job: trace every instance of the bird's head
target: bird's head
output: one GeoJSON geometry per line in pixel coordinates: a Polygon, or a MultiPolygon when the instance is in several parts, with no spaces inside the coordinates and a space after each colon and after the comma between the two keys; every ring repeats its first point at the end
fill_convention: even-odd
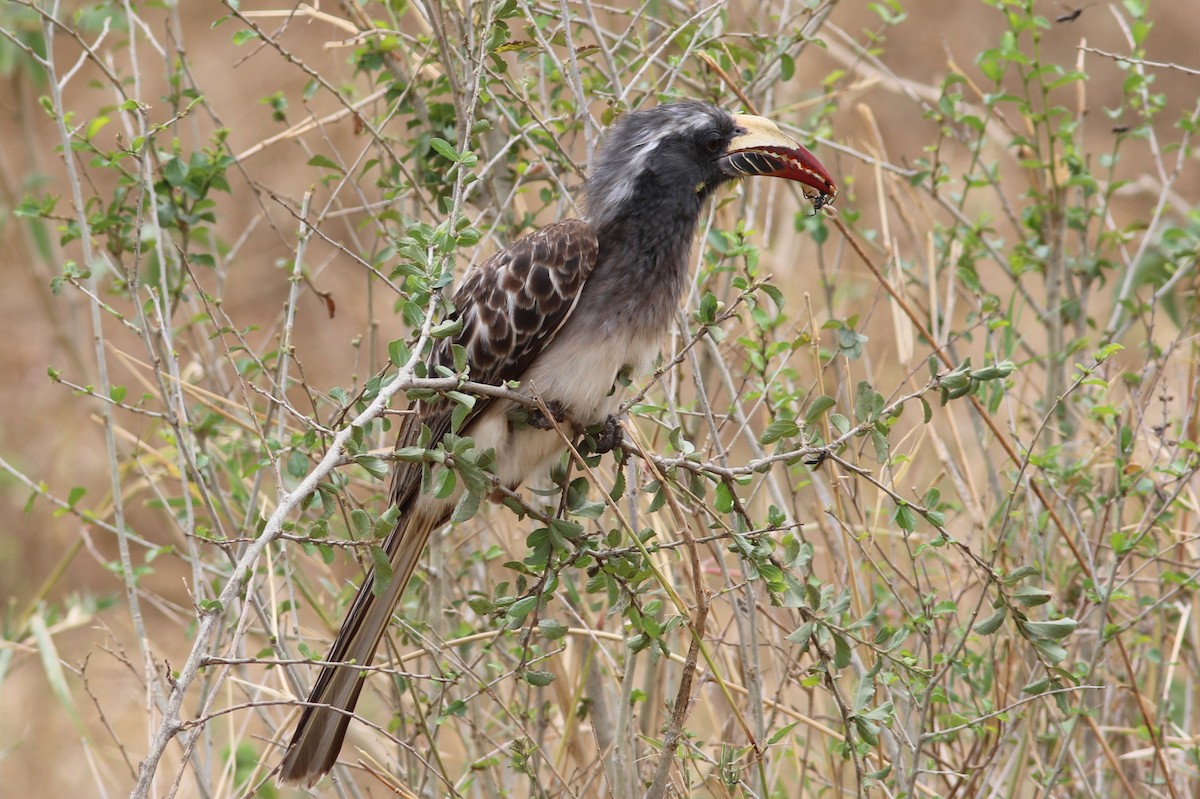
{"type": "Polygon", "coordinates": [[[805,147],[788,137],[770,120],[754,115],[734,115],[706,103],[687,101],[626,113],[608,131],[589,178],[586,190],[588,217],[597,227],[626,213],[637,213],[628,204],[644,210],[649,200],[665,201],[698,197],[702,200],[723,183],[749,176],[773,176],[798,181],[817,208],[832,203],[838,190],[828,171],[805,147]]]}

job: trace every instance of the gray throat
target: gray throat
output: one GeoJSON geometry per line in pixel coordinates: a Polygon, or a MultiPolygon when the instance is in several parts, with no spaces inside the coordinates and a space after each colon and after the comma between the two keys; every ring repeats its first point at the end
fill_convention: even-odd
{"type": "Polygon", "coordinates": [[[688,282],[691,247],[703,202],[702,196],[692,195],[685,204],[656,201],[628,203],[628,211],[609,217],[595,231],[601,244],[596,265],[585,286],[574,316],[593,326],[597,336],[623,335],[659,341],[669,329],[688,282]]]}

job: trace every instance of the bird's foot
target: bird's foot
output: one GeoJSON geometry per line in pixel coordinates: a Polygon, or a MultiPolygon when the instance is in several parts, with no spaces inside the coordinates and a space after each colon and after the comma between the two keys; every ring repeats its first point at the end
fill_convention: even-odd
{"type": "Polygon", "coordinates": [[[623,442],[624,433],[617,416],[609,414],[599,426],[599,430],[591,436],[595,442],[591,452],[597,454],[602,454],[610,452],[619,446],[623,442]]]}
{"type": "Polygon", "coordinates": [[[527,424],[531,427],[542,430],[553,430],[556,425],[561,425],[567,421],[567,414],[565,408],[557,401],[545,402],[545,409],[549,412],[550,417],[540,408],[529,409],[527,424]],[[553,422],[549,418],[553,416],[553,422]]]}

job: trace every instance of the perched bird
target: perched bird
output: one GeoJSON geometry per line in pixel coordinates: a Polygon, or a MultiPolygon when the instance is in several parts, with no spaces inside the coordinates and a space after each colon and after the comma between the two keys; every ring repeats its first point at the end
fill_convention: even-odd
{"type": "MultiPolygon", "coordinates": [[[[471,380],[492,385],[518,379],[524,391],[536,391],[552,412],[578,428],[603,422],[610,433],[616,428],[610,417],[623,399],[618,375],[644,373],[652,364],[688,283],[691,245],[705,201],[720,185],[745,176],[766,175],[798,181],[817,208],[833,201],[837,189],[827,170],[812,154],[763,117],[731,114],[707,104],[687,101],[626,113],[608,130],[583,191],[585,219],[565,219],[522,237],[468,273],[452,299],[462,330],[451,340],[443,339],[431,358],[449,364],[451,342],[466,348],[471,380]]],[[[377,593],[368,574],[326,659],[331,663],[369,665],[432,530],[448,521],[457,498],[438,499],[421,492],[421,464],[397,463],[390,495],[401,514],[384,546],[393,572],[387,586],[377,593]]],[[[325,665],[312,690],[281,765],[280,781],[312,784],[334,766],[363,683],[364,670],[352,666],[325,665]]],[[[473,438],[478,451],[493,448],[498,482],[512,488],[562,455],[562,437],[543,419],[529,419],[510,401],[480,397],[459,432],[473,438]]],[[[403,416],[397,447],[415,446],[425,425],[436,443],[450,430],[453,405],[444,399],[414,403],[414,413],[403,416]]]]}

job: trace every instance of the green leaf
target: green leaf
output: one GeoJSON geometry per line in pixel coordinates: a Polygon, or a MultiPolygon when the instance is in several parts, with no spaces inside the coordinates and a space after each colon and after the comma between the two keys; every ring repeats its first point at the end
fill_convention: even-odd
{"type": "Polygon", "coordinates": [[[430,145],[438,154],[451,161],[456,163],[461,160],[459,155],[451,144],[442,138],[434,137],[430,141],[430,145]]]}
{"type": "Polygon", "coordinates": [[[80,735],[87,735],[72,696],[67,680],[67,675],[62,666],[64,662],[57,652],[55,644],[43,617],[36,613],[29,619],[29,625],[41,659],[43,670],[53,693],[65,710],[80,735]]]}
{"type": "Polygon", "coordinates": [[[732,511],[734,506],[734,494],[725,481],[717,484],[715,493],[714,506],[717,511],[723,513],[728,513],[732,511]]]}
{"type": "Polygon", "coordinates": [[[456,479],[455,474],[452,470],[443,467],[437,470],[435,476],[435,480],[433,492],[434,496],[439,499],[446,499],[450,497],[456,486],[456,479]]]}
{"type": "Polygon", "coordinates": [[[421,462],[425,460],[427,451],[424,447],[418,446],[406,446],[394,450],[393,457],[397,460],[405,462],[421,462]]]}
{"type": "Polygon", "coordinates": [[[393,570],[390,559],[385,551],[381,547],[371,546],[370,551],[374,574],[371,589],[373,596],[381,596],[387,588],[393,576],[393,570]]]}
{"type": "Polygon", "coordinates": [[[41,200],[31,196],[25,196],[12,211],[13,215],[18,217],[37,218],[53,213],[58,200],[58,196],[48,196],[41,200]]]}
{"type": "Polygon", "coordinates": [[[861,716],[855,716],[853,720],[856,729],[865,742],[872,746],[878,745],[878,736],[879,726],[861,716]]]}
{"type": "Polygon", "coordinates": [[[471,407],[466,405],[456,404],[452,410],[451,417],[451,431],[458,432],[471,414],[471,407]]]}
{"type": "Polygon", "coordinates": [[[858,422],[863,423],[872,422],[878,417],[884,406],[884,398],[866,381],[861,381],[857,384],[855,403],[855,415],[858,422]]]}
{"type": "Polygon", "coordinates": [[[169,185],[177,188],[185,183],[187,176],[187,166],[178,158],[171,158],[164,163],[162,167],[162,175],[169,185]]]}
{"type": "Polygon", "coordinates": [[[765,446],[776,442],[783,438],[787,438],[797,436],[800,432],[799,426],[792,420],[783,419],[770,423],[760,436],[760,444],[765,446]]]}
{"type": "Polygon", "coordinates": [[[827,411],[836,405],[836,401],[831,397],[824,394],[813,399],[805,413],[804,418],[805,423],[811,425],[817,420],[827,411]]]}
{"type": "Polygon", "coordinates": [[[75,486],[70,489],[67,499],[67,505],[73,509],[77,504],[86,494],[86,488],[79,486],[75,486]]]}
{"type": "Polygon", "coordinates": [[[1028,565],[1023,565],[1013,570],[1004,577],[1004,582],[1011,585],[1027,577],[1041,574],[1040,570],[1036,567],[1028,565]]]}
{"type": "Polygon", "coordinates": [[[360,508],[356,508],[351,511],[350,519],[356,538],[360,540],[371,538],[373,525],[370,515],[364,510],[360,508]]]}
{"type": "Polygon", "coordinates": [[[380,479],[386,478],[389,472],[389,467],[387,463],[376,456],[365,455],[358,456],[353,460],[361,466],[375,478],[380,479]]]}
{"type": "Polygon", "coordinates": [[[477,398],[473,395],[464,392],[453,390],[445,391],[445,396],[452,401],[469,410],[473,409],[476,403],[477,398]]]}
{"type": "Polygon", "coordinates": [[[1021,689],[1023,693],[1031,695],[1039,695],[1046,692],[1054,687],[1054,682],[1047,676],[1026,685],[1021,689]]]}
{"type": "Polygon", "coordinates": [[[534,596],[528,596],[518,600],[511,605],[506,612],[506,616],[510,623],[519,623],[531,612],[536,608],[538,601],[538,597],[534,596]]]}
{"type": "Polygon", "coordinates": [[[83,138],[90,140],[104,127],[110,122],[110,118],[106,116],[97,116],[89,122],[83,138]]]}
{"type": "Polygon", "coordinates": [[[831,413],[828,417],[830,425],[836,432],[838,436],[844,436],[849,433],[851,426],[850,420],[841,413],[831,413]]]}
{"type": "Polygon", "coordinates": [[[522,675],[523,679],[531,685],[538,687],[542,687],[550,685],[554,680],[556,675],[549,671],[531,670],[525,670],[522,675]]]}
{"type": "Polygon", "coordinates": [[[445,338],[456,334],[462,331],[464,323],[462,317],[446,320],[431,327],[429,335],[433,338],[445,338]]]}
{"type": "Polygon", "coordinates": [[[781,80],[785,82],[790,81],[793,77],[795,73],[795,63],[793,58],[787,53],[783,53],[779,55],[780,76],[781,80]]]}
{"type": "Polygon", "coordinates": [[[1030,607],[1041,605],[1049,602],[1052,597],[1049,592],[1041,588],[1034,586],[1025,586],[1015,591],[1012,595],[1013,599],[1025,606],[1030,607]]]}
{"type": "Polygon", "coordinates": [[[468,598],[468,605],[474,612],[481,616],[490,614],[494,612],[495,608],[494,604],[484,597],[476,595],[468,598]]]}
{"type": "MultiPolygon", "coordinates": [[[[28,515],[31,513],[35,502],[40,495],[38,491],[31,491],[27,500],[23,507],[23,514],[28,515]]],[[[45,486],[41,485],[42,490],[45,490],[45,486]]]]}
{"type": "Polygon", "coordinates": [[[307,472],[308,468],[308,460],[305,454],[299,450],[293,450],[288,457],[286,464],[286,470],[289,476],[298,479],[303,478],[307,472]]]}
{"type": "Polygon", "coordinates": [[[554,619],[541,619],[538,624],[539,629],[549,640],[557,640],[563,638],[569,630],[568,626],[554,619]]]}
{"type": "Polygon", "coordinates": [[[785,300],[783,292],[777,287],[769,283],[764,283],[759,288],[772,299],[777,308],[782,310],[785,305],[785,300]]]}
{"type": "Polygon", "coordinates": [[[720,303],[714,293],[706,291],[701,300],[698,315],[699,320],[704,323],[711,323],[715,321],[719,309],[720,303]]]}
{"type": "Polygon", "coordinates": [[[341,166],[329,158],[319,154],[313,156],[307,161],[307,165],[333,170],[341,173],[345,173],[341,166]]]}
{"type": "Polygon", "coordinates": [[[768,743],[768,745],[772,745],[776,744],[780,741],[793,729],[800,723],[798,722],[794,722],[785,726],[770,736],[768,743]]]}
{"type": "Polygon", "coordinates": [[[1015,369],[1015,365],[1012,361],[1004,360],[971,372],[970,376],[975,379],[981,381],[987,381],[999,379],[1009,376],[1015,369]]]}
{"type": "Polygon", "coordinates": [[[874,446],[877,462],[886,465],[889,461],[890,447],[889,442],[885,435],[876,428],[872,427],[869,432],[870,437],[874,446]]]}
{"type": "Polygon", "coordinates": [[[482,236],[481,232],[477,229],[472,227],[467,227],[458,233],[457,240],[458,247],[468,247],[473,246],[481,240],[482,236]]]}
{"type": "Polygon", "coordinates": [[[864,788],[870,788],[873,781],[876,782],[881,781],[890,774],[892,766],[888,765],[878,770],[864,773],[864,788]]]}
{"type": "Polygon", "coordinates": [[[834,660],[834,667],[839,670],[844,669],[850,665],[852,657],[851,649],[847,640],[842,636],[835,633],[833,637],[835,647],[834,660]]]}
{"type": "Polygon", "coordinates": [[[815,625],[810,621],[802,625],[796,630],[786,636],[787,640],[797,643],[802,651],[807,649],[813,634],[815,625]]]}
{"type": "Polygon", "coordinates": [[[468,490],[463,492],[456,505],[451,517],[451,522],[458,523],[466,521],[474,517],[478,512],[481,502],[482,494],[478,492],[468,490]]]}
{"type": "Polygon", "coordinates": [[[491,488],[491,482],[487,473],[483,468],[464,457],[455,460],[455,466],[467,490],[481,495],[491,488]]]}
{"type": "Polygon", "coordinates": [[[389,359],[393,365],[399,368],[403,367],[408,361],[411,356],[410,351],[406,343],[402,338],[389,342],[388,349],[389,359]]]}
{"type": "Polygon", "coordinates": [[[1045,659],[1051,663],[1058,663],[1065,659],[1067,655],[1066,649],[1054,641],[1041,639],[1035,639],[1031,641],[1037,651],[1041,652],[1045,659]]]}
{"type": "Polygon", "coordinates": [[[1036,622],[1031,621],[1023,622],[1021,626],[1031,639],[1054,641],[1063,639],[1070,635],[1078,627],[1078,622],[1068,617],[1056,620],[1036,622]]]}
{"type": "Polygon", "coordinates": [[[974,629],[978,633],[982,635],[991,635],[997,631],[1007,617],[1007,606],[1001,606],[990,616],[977,624],[974,629]]]}

